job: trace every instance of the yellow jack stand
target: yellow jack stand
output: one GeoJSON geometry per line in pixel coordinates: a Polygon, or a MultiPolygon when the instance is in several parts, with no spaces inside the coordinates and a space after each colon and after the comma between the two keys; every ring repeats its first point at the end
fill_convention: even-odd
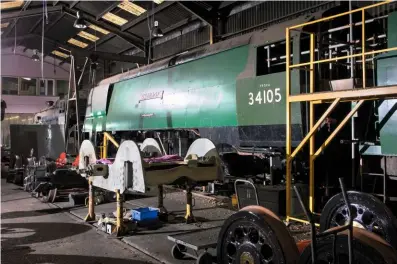
{"type": "Polygon", "coordinates": [[[96,219],[94,208],[94,196],[93,185],[91,180],[88,181],[89,185],[89,191],[88,204],[88,213],[84,220],[85,222],[89,222],[97,220],[96,219]]]}
{"type": "Polygon", "coordinates": [[[124,223],[123,214],[123,200],[121,197],[120,191],[117,189],[114,191],[116,192],[117,206],[117,214],[116,219],[117,217],[116,226],[116,231],[115,233],[118,238],[118,236],[122,236],[127,232],[127,228],[124,223]]]}
{"type": "Polygon", "coordinates": [[[187,224],[196,222],[195,221],[195,218],[194,218],[192,210],[193,206],[193,200],[191,190],[192,190],[191,186],[188,186],[186,190],[186,212],[185,219],[187,224]]]}

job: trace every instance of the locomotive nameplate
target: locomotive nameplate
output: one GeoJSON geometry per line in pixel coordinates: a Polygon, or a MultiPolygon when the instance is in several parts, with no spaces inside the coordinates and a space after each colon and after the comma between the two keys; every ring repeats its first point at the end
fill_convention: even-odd
{"type": "Polygon", "coordinates": [[[139,102],[147,100],[156,99],[161,99],[163,98],[164,90],[162,91],[154,92],[150,92],[141,94],[141,96],[139,102]]]}

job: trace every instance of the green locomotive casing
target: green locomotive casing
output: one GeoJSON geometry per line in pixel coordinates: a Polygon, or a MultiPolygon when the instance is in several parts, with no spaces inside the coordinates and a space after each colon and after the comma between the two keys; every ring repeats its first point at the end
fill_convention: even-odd
{"type": "MultiPolygon", "coordinates": [[[[257,49],[264,45],[283,40],[284,34],[278,25],[260,33],[254,33],[236,40],[226,41],[213,45],[198,58],[174,65],[175,61],[169,60],[157,70],[147,73],[143,70],[113,78],[101,83],[96,89],[101,90],[101,95],[94,96],[95,91],[91,91],[84,127],[84,131],[136,131],[198,129],[201,136],[211,139],[216,144],[226,144],[236,146],[285,146],[285,118],[286,114],[285,87],[285,72],[256,76],[256,65],[257,49]]],[[[297,142],[302,138],[300,104],[295,104],[293,110],[293,140],[297,142]]],[[[300,83],[298,74],[292,73],[293,92],[297,92],[300,83]]],[[[299,18],[285,23],[285,26],[303,22],[308,18],[299,18]]],[[[297,32],[295,43],[299,43],[299,36],[297,32]]]]}

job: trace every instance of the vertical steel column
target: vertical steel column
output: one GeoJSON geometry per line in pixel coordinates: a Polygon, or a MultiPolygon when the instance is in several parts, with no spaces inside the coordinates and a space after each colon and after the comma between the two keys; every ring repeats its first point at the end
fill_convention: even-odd
{"type": "Polygon", "coordinates": [[[214,36],[213,38],[214,33],[213,30],[214,32],[214,27],[211,25],[209,25],[209,38],[210,44],[211,46],[214,42],[214,36]]]}
{"type": "Polygon", "coordinates": [[[103,142],[102,155],[102,159],[106,159],[107,157],[107,145],[108,141],[107,143],[108,140],[106,135],[104,132],[103,138],[103,142]]]}
{"type": "MultiPolygon", "coordinates": [[[[352,180],[352,187],[354,188],[356,184],[355,185],[356,171],[355,167],[356,153],[356,143],[354,142],[355,138],[355,122],[354,115],[351,120],[351,138],[352,142],[351,144],[351,148],[352,154],[351,152],[352,180]]],[[[354,38],[353,37],[353,15],[351,12],[349,15],[349,25],[350,23],[349,32],[349,40],[348,40],[350,44],[349,51],[349,56],[353,55],[354,50],[353,49],[354,38]]],[[[349,61],[350,63],[350,76],[354,81],[354,62],[355,58],[351,57],[349,61]]],[[[352,11],[352,0],[349,0],[349,11],[352,11]]],[[[353,107],[354,103],[353,101],[350,106],[353,107]]]]}
{"type": "Polygon", "coordinates": [[[84,220],[84,221],[88,222],[93,221],[95,221],[95,217],[94,202],[94,197],[93,184],[91,179],[90,178],[88,182],[89,186],[89,189],[88,194],[89,192],[88,203],[88,213],[84,220]]]}
{"type": "Polygon", "coordinates": [[[362,76],[363,88],[366,88],[366,77],[365,60],[365,44],[366,40],[365,35],[365,11],[363,8],[362,13],[362,41],[361,39],[362,45],[362,76]]]}
{"type": "MultiPolygon", "coordinates": [[[[309,163],[309,209],[313,214],[314,210],[314,159],[313,155],[314,155],[315,142],[314,133],[310,138],[309,163]]],[[[315,43],[315,36],[312,32],[310,35],[310,68],[309,89],[310,93],[314,93],[314,87],[315,83],[314,82],[315,74],[314,67],[315,43]]],[[[309,127],[310,131],[313,128],[315,116],[314,111],[314,105],[312,101],[310,101],[309,118],[309,127]]]]}
{"type": "Polygon", "coordinates": [[[291,152],[291,107],[289,99],[290,95],[290,29],[286,27],[286,221],[289,222],[291,214],[291,156],[290,158],[291,152]]]}

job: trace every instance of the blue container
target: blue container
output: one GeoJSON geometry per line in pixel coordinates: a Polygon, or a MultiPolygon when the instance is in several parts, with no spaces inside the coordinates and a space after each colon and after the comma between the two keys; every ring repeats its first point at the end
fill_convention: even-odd
{"type": "Polygon", "coordinates": [[[142,208],[132,209],[132,218],[135,220],[140,221],[151,220],[155,220],[159,217],[158,216],[159,209],[150,207],[144,207],[142,208]]]}

